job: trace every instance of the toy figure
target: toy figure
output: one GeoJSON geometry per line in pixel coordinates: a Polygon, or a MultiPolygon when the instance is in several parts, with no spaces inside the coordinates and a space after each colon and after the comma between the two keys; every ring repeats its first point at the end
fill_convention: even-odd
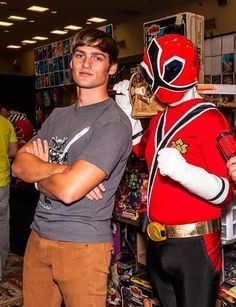
{"type": "Polygon", "coordinates": [[[147,229],[149,237],[147,249],[147,268],[152,286],[162,306],[167,307],[211,307],[215,306],[222,265],[221,252],[221,208],[225,206],[232,200],[233,192],[233,184],[229,177],[224,158],[217,145],[216,138],[224,131],[232,131],[227,121],[213,103],[206,102],[196,91],[196,86],[198,81],[199,63],[197,51],[192,42],[184,36],[177,34],[168,34],[161,37],[153,39],[144,54],[144,59],[141,64],[143,76],[156,98],[166,106],[165,110],[152,117],[149,126],[142,135],[142,128],[139,120],[131,119],[131,106],[128,99],[128,93],[129,81],[125,80],[115,85],[114,89],[117,93],[116,101],[130,118],[133,129],[133,150],[139,157],[145,156],[149,172],[148,203],[148,209],[149,223],[147,229]]]}

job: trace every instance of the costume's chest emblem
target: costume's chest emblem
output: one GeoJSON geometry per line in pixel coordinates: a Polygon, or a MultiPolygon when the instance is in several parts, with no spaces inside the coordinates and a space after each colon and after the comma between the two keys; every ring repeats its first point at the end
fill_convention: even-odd
{"type": "Polygon", "coordinates": [[[181,138],[177,139],[178,140],[172,142],[172,146],[171,147],[176,149],[182,154],[187,153],[187,150],[188,144],[184,144],[183,140],[181,138]]]}

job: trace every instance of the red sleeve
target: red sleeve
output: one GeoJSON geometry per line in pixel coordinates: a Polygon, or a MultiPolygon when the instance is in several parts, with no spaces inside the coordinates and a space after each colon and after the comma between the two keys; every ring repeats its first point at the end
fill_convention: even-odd
{"type": "Polygon", "coordinates": [[[222,206],[226,205],[231,201],[232,197],[232,193],[234,189],[234,184],[229,175],[228,170],[226,166],[226,161],[217,144],[216,139],[221,132],[227,131],[231,131],[230,125],[224,116],[217,110],[212,111],[214,110],[206,112],[207,119],[206,117],[205,119],[207,122],[208,129],[205,129],[203,142],[200,144],[203,155],[205,159],[206,170],[210,173],[226,178],[229,180],[230,187],[228,195],[224,201],[221,205],[222,206]],[[213,151],[213,147],[215,150],[213,151]]]}

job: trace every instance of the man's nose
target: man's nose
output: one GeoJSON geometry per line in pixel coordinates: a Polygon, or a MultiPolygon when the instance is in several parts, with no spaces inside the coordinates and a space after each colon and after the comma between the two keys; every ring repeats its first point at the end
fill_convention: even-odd
{"type": "Polygon", "coordinates": [[[91,63],[90,58],[86,57],[85,57],[82,64],[84,65],[82,66],[86,68],[90,67],[91,63]]]}

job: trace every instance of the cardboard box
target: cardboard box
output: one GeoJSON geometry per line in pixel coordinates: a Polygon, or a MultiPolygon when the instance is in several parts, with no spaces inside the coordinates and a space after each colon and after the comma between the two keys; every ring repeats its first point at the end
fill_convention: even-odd
{"type": "Polygon", "coordinates": [[[152,303],[152,307],[160,306],[158,300],[153,297],[153,294],[151,286],[147,276],[146,273],[141,272],[131,276],[124,275],[120,277],[121,287],[122,306],[132,307],[135,306],[144,306],[143,304],[144,300],[150,300],[152,303]]]}
{"type": "Polygon", "coordinates": [[[221,222],[222,230],[221,236],[223,245],[224,244],[230,244],[236,241],[236,192],[234,192],[234,197],[232,201],[223,211],[221,222]]]}

